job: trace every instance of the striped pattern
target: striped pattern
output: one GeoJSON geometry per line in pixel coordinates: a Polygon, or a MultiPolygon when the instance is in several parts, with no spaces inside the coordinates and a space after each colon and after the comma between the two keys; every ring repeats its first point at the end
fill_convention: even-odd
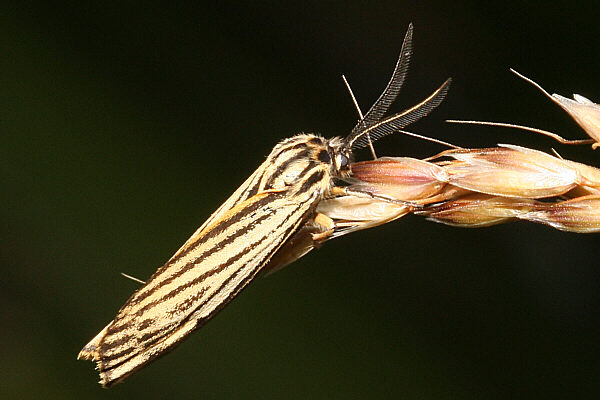
{"type": "Polygon", "coordinates": [[[305,174],[307,168],[312,168],[316,164],[322,164],[318,159],[321,150],[329,148],[331,153],[341,144],[341,139],[335,138],[328,140],[318,136],[309,134],[302,134],[284,140],[277,144],[266,159],[250,177],[213,213],[196,231],[172,257],[175,257],[192,243],[196,241],[201,232],[210,224],[221,217],[234,206],[255,195],[267,189],[285,188],[285,178],[289,183],[293,183],[293,178],[297,179],[305,174]]]}
{"type": "Polygon", "coordinates": [[[103,387],[121,380],[172,348],[194,330],[203,324],[224,306],[252,280],[273,255],[311,216],[318,202],[329,192],[333,173],[340,175],[334,165],[336,147],[342,142],[336,139],[329,141],[315,135],[299,135],[279,143],[259,168],[202,226],[167,263],[156,272],[122,307],[113,321],[81,351],[80,357],[97,361],[103,387]],[[326,153],[331,164],[322,162],[325,157],[326,153]]]}

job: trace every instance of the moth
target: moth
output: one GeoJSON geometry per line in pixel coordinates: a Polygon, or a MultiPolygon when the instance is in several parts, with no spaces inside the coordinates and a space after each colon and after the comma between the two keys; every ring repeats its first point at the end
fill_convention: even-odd
{"type": "Polygon", "coordinates": [[[413,25],[409,25],[393,74],[382,94],[346,137],[326,139],[314,134],[302,134],[283,140],[276,145],[262,164],[197,230],[169,260],[152,275],[148,281],[127,300],[114,319],[80,351],[78,358],[96,361],[102,386],[108,387],[122,380],[172,349],[193,331],[203,325],[228,303],[261,272],[276,270],[299,258],[317,245],[331,238],[387,221],[404,212],[401,205],[384,210],[382,216],[356,218],[352,212],[381,202],[368,193],[349,190],[344,181],[352,178],[351,163],[353,152],[420,119],[438,106],[446,95],[450,82],[450,78],[422,102],[400,113],[384,118],[386,112],[397,96],[406,76],[412,51],[413,25]]]}

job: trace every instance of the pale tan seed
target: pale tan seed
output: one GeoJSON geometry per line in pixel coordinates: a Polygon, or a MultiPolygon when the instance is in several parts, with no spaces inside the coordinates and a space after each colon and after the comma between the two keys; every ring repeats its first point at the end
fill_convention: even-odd
{"type": "Polygon", "coordinates": [[[578,170],[561,159],[540,151],[512,145],[501,145],[494,148],[458,150],[451,150],[441,154],[454,158],[459,162],[448,163],[444,167],[448,177],[448,182],[454,185],[471,191],[501,196],[517,198],[543,198],[557,196],[565,193],[576,186],[580,180],[578,170]]]}
{"type": "Polygon", "coordinates": [[[519,199],[476,193],[458,199],[445,202],[441,204],[429,207],[422,211],[416,211],[415,214],[426,216],[429,220],[453,226],[464,227],[484,227],[506,222],[532,209],[535,200],[525,199],[519,199]]]}
{"type": "Polygon", "coordinates": [[[600,196],[586,196],[551,204],[538,204],[534,211],[520,215],[519,218],[548,225],[560,230],[581,233],[589,233],[600,232],[600,196]]]}
{"type": "Polygon", "coordinates": [[[405,157],[386,157],[375,160],[352,164],[352,176],[362,182],[352,186],[353,189],[370,193],[379,196],[407,201],[427,198],[438,194],[446,186],[447,176],[444,168],[429,162],[417,159],[405,157]]]}
{"type": "Polygon", "coordinates": [[[334,231],[330,238],[337,237],[356,231],[366,229],[390,222],[407,214],[411,211],[410,207],[402,204],[385,201],[367,197],[358,197],[350,195],[320,201],[317,207],[317,212],[322,213],[334,221],[334,231]]]}

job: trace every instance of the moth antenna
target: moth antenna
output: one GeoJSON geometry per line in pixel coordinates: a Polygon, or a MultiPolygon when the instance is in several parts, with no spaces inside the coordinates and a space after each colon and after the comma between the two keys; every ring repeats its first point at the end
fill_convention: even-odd
{"type": "Polygon", "coordinates": [[[345,142],[352,148],[361,148],[367,145],[365,136],[368,132],[371,136],[371,140],[377,140],[389,134],[396,132],[417,121],[427,115],[441,104],[449,88],[451,81],[449,77],[443,84],[424,100],[410,108],[379,121],[361,130],[355,136],[352,132],[345,142]]]}
{"type": "Polygon", "coordinates": [[[354,94],[349,83],[346,78],[345,75],[342,75],[342,78],[345,84],[350,95],[354,105],[358,113],[361,120],[363,119],[363,114],[358,104],[354,94]]]}
{"type": "Polygon", "coordinates": [[[591,144],[596,141],[592,139],[570,140],[564,138],[555,133],[540,129],[526,126],[508,123],[494,122],[484,121],[462,120],[445,120],[449,123],[468,124],[490,126],[494,126],[511,128],[523,130],[541,134],[549,137],[557,141],[562,144],[573,145],[591,144]]]}
{"type": "MultiPolygon", "coordinates": [[[[346,78],[345,75],[342,75],[342,78],[345,84],[360,118],[361,122],[364,118],[363,114],[357,101],[349,83],[346,78]]],[[[367,139],[370,150],[374,159],[378,159],[374,149],[369,133],[367,133],[367,139]]]]}
{"type": "MultiPolygon", "coordinates": [[[[382,93],[360,121],[354,127],[351,132],[346,138],[347,143],[352,144],[361,136],[365,133],[365,129],[377,124],[387,111],[396,98],[403,84],[407,74],[412,52],[412,45],[413,25],[410,23],[404,39],[398,59],[391,77],[382,93]]],[[[364,147],[363,143],[360,147],[364,147]]]]}
{"type": "Polygon", "coordinates": [[[146,282],[140,279],[134,277],[125,273],[121,272],[120,274],[125,277],[136,282],[143,284],[147,283],[146,282]]]}

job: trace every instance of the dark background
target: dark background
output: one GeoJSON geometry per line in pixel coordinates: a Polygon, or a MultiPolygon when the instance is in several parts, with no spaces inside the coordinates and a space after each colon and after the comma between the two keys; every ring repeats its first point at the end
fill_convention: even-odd
{"type": "MultiPolygon", "coordinates": [[[[600,283],[597,259],[599,236],[570,234],[526,222],[476,230],[450,228],[410,216],[388,225],[335,240],[269,278],[257,279],[234,303],[172,353],[107,392],[99,387],[92,363],[74,360],[81,347],[105,325],[138,285],[118,275],[122,271],[145,280],[257,166],[278,140],[299,132],[318,132],[328,137],[347,134],[358,118],[340,77],[345,72],[364,110],[377,97],[389,77],[409,21],[415,23],[415,53],[406,86],[393,110],[398,111],[424,98],[450,75],[455,79],[448,98],[430,117],[410,128],[415,131],[471,148],[511,142],[547,151],[554,146],[566,157],[598,165],[598,154],[585,147],[567,148],[541,136],[513,130],[445,125],[446,118],[499,120],[538,126],[575,139],[585,134],[556,106],[507,70],[512,66],[554,92],[569,96],[575,92],[600,101],[598,2],[502,2],[390,1],[373,4],[368,2],[197,6],[124,2],[121,6],[30,3],[3,7],[0,16],[0,115],[1,243],[0,398],[213,398],[417,398],[421,399],[596,398],[600,391],[600,283]]],[[[396,134],[377,143],[380,155],[427,156],[443,148],[396,134]]]]}

